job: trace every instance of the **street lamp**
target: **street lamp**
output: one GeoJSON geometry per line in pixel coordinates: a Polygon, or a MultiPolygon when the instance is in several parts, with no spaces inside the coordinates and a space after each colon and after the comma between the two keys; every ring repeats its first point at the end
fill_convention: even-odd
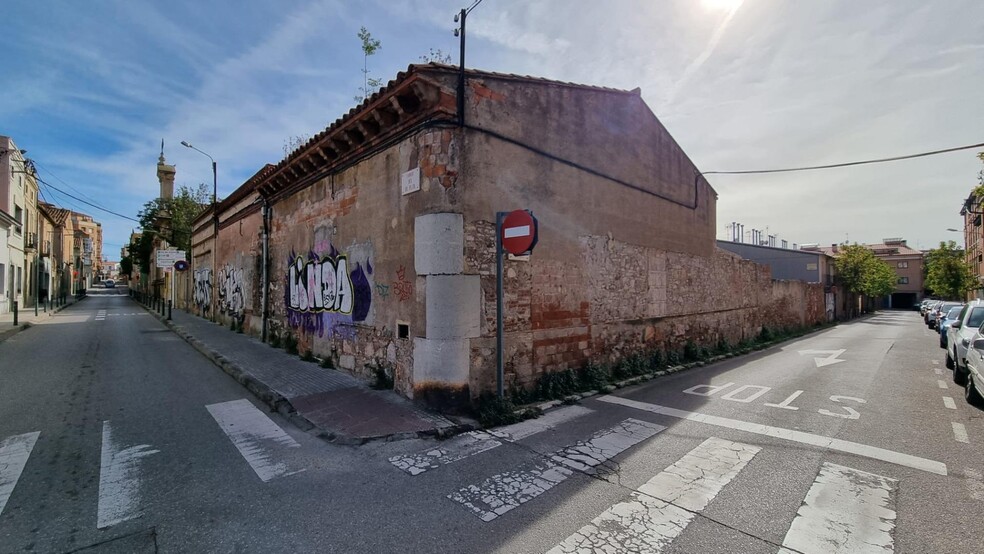
{"type": "Polygon", "coordinates": [[[209,154],[199,149],[186,141],[181,141],[181,145],[192,149],[204,155],[210,159],[212,163],[213,175],[213,199],[212,197],[213,211],[217,200],[217,163],[209,154]]]}

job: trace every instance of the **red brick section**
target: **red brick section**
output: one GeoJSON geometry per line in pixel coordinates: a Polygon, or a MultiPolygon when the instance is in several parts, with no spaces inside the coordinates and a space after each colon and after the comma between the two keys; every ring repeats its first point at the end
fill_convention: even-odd
{"type": "Polygon", "coordinates": [[[586,363],[591,353],[590,347],[591,341],[590,303],[578,295],[584,291],[579,287],[581,279],[575,276],[580,274],[564,263],[547,260],[537,260],[531,311],[531,320],[533,332],[533,365],[535,373],[550,372],[579,367],[586,363]]]}

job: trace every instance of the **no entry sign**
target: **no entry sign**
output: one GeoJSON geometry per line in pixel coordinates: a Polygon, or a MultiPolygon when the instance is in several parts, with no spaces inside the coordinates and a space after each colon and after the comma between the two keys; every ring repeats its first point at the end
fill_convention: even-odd
{"type": "Polygon", "coordinates": [[[507,214],[501,223],[501,241],[504,250],[514,255],[521,255],[531,251],[536,244],[538,237],[538,223],[535,217],[529,212],[525,210],[515,210],[507,214]]]}

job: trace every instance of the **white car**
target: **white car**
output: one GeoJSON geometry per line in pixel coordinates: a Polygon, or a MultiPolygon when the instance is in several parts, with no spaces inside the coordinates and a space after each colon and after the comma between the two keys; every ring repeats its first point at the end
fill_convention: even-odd
{"type": "Polygon", "coordinates": [[[981,391],[984,390],[984,337],[979,330],[974,337],[967,355],[965,370],[961,372],[956,369],[954,371],[954,380],[957,384],[965,386],[965,397],[968,403],[980,407],[984,407],[984,398],[981,391]]]}
{"type": "Polygon", "coordinates": [[[957,368],[965,367],[968,348],[970,343],[978,329],[984,322],[984,300],[973,300],[964,306],[960,314],[947,333],[947,352],[945,362],[946,367],[954,370],[954,381],[958,378],[957,368]]]}

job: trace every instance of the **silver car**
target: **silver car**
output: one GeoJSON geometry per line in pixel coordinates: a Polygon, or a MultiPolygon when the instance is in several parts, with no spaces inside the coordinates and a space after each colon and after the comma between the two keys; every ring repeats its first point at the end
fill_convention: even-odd
{"type": "Polygon", "coordinates": [[[978,407],[984,407],[984,398],[981,391],[984,390],[984,335],[978,330],[974,337],[967,355],[966,372],[960,373],[955,369],[954,374],[954,382],[965,387],[965,397],[967,402],[978,407]]]}
{"type": "MultiPolygon", "coordinates": [[[[946,336],[946,343],[947,352],[945,362],[947,368],[953,369],[957,366],[965,366],[968,347],[978,329],[984,322],[984,300],[973,300],[964,306],[956,321],[952,325],[946,336]]],[[[955,380],[957,376],[956,370],[954,376],[955,380]]]]}

